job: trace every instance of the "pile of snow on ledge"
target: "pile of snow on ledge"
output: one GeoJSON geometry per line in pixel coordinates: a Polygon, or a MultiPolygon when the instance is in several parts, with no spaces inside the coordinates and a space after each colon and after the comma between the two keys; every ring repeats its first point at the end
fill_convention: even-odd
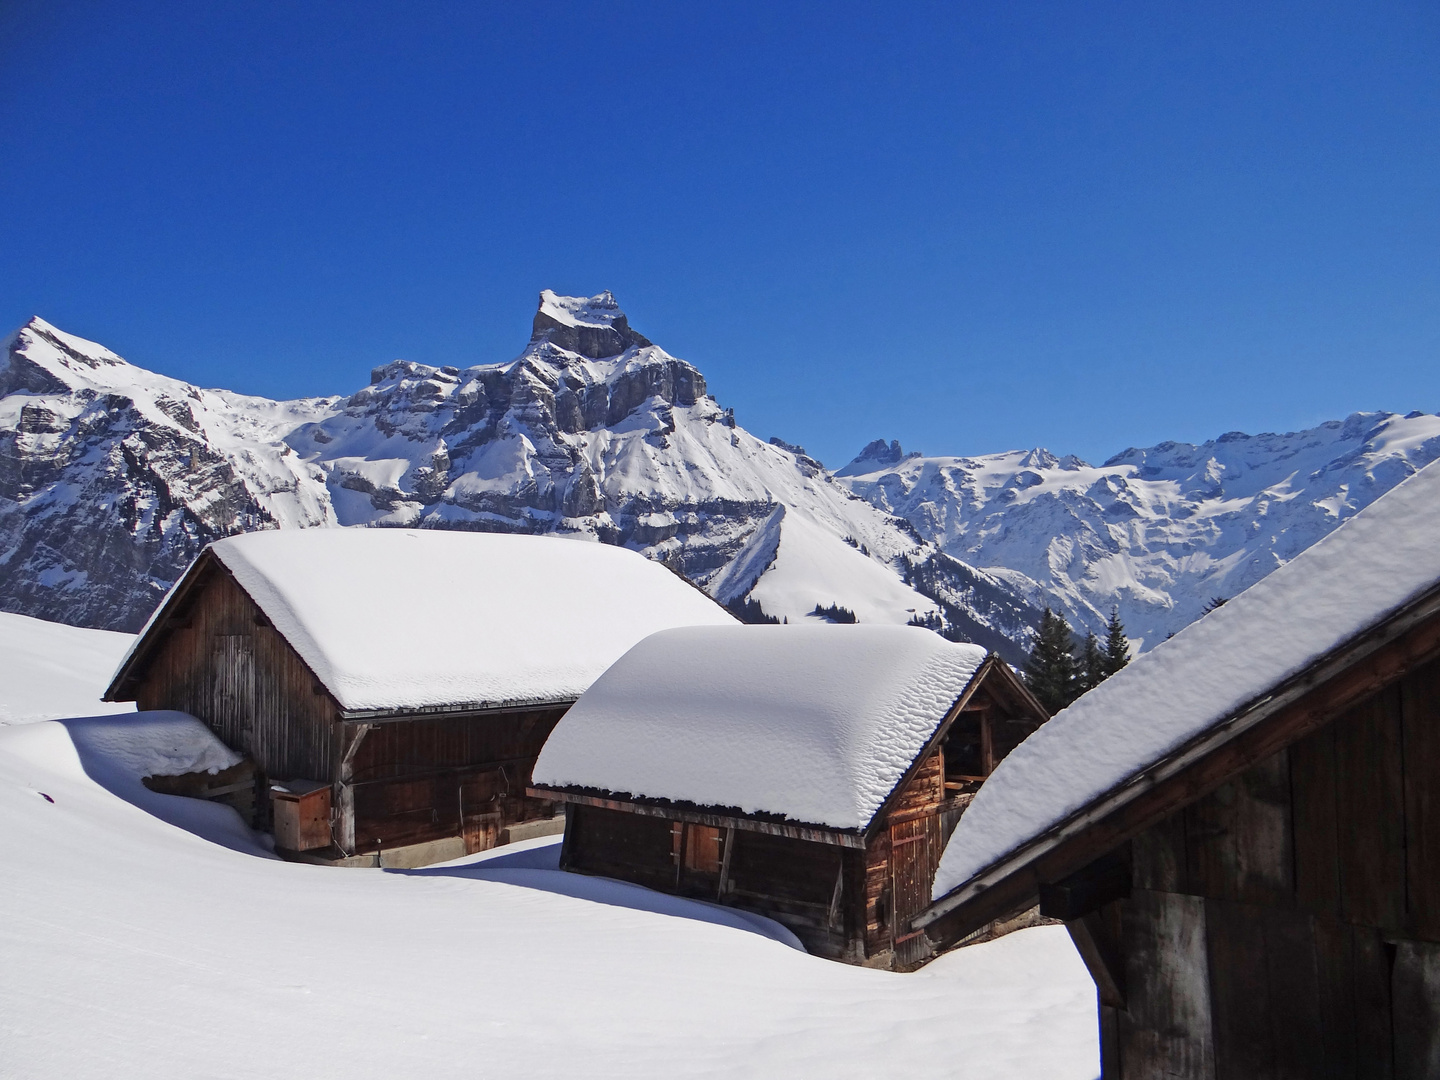
{"type": "Polygon", "coordinates": [[[495,706],[575,699],[631,645],[657,630],[686,625],[734,625],[734,617],[672,572],[632,551],[577,539],[421,530],[361,529],[311,529],[258,532],[218,541],[210,548],[346,710],[416,708],[454,704],[495,706]]]}
{"type": "Polygon", "coordinates": [[[1226,604],[1135,661],[1037,730],[999,765],[968,809],[944,852],[932,891],[938,899],[1023,844],[1262,695],[1440,581],[1440,466],[1437,462],[1410,477],[1326,537],[1226,604]]]}
{"type": "Polygon", "coordinates": [[[987,653],[979,646],[950,643],[925,628],[863,625],[841,626],[731,626],[669,630],[647,638],[621,657],[560,721],[542,751],[534,771],[535,783],[555,787],[578,787],[780,815],[796,821],[847,829],[864,829],[976,673],[987,653]]]}
{"type": "Polygon", "coordinates": [[[190,714],[177,711],[157,710],[138,712],[130,716],[80,718],[65,722],[72,738],[82,750],[104,761],[123,775],[136,780],[151,776],[178,776],[199,771],[214,775],[243,761],[242,755],[229,748],[202,722],[190,714]]]}

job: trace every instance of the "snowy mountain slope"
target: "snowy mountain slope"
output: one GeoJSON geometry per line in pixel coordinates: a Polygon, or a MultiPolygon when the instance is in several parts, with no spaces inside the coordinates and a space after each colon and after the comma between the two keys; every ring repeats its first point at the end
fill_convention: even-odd
{"type": "Polygon", "coordinates": [[[9,340],[0,379],[0,605],[54,621],[134,630],[203,544],[217,537],[251,529],[335,523],[316,473],[281,441],[299,423],[325,414],[334,404],[326,400],[283,402],[200,389],[129,364],[106,348],[63,333],[36,317],[9,340]]]}
{"type": "Polygon", "coordinates": [[[134,367],[101,346],[71,337],[36,318],[13,338],[0,378],[0,605],[54,619],[134,630],[193,555],[213,538],[258,528],[366,525],[577,533],[640,550],[710,590],[726,578],[726,601],[745,594],[761,582],[795,614],[821,604],[863,605],[871,621],[901,622],[937,607],[899,580],[903,565],[923,547],[908,526],[855,496],[802,454],[756,439],[707,395],[703,375],[632,330],[610,294],[575,299],[542,293],[530,343],[515,361],[463,369],[397,361],[372,371],[371,384],[349,397],[273,402],[196,388],[134,367]],[[756,554],[757,536],[779,510],[786,557],[771,552],[741,576],[729,572],[740,553],[756,554]],[[817,543],[815,536],[831,537],[825,572],[790,554],[817,543]]]}
{"type": "Polygon", "coordinates": [[[748,598],[776,617],[803,618],[818,604],[849,607],[864,621],[903,622],[918,617],[1018,659],[1044,604],[1059,606],[1080,626],[1097,630],[1113,603],[1139,643],[1152,643],[1194,620],[1210,597],[1235,595],[1440,453],[1440,417],[1366,412],[1289,435],[1227,435],[1198,446],[1176,443],[1126,451],[1099,467],[1039,449],[965,458],[907,456],[897,443],[876,442],[834,474],[795,447],[754,437],[708,394],[703,374],[634,331],[609,292],[581,299],[542,292],[528,345],[510,362],[439,368],[398,360],[373,370],[370,385],[349,396],[278,402],[195,387],[133,366],[103,347],[34,320],[12,337],[0,368],[0,608],[88,626],[135,630],[200,547],[216,538],[258,528],[373,525],[581,535],[643,551],[727,603],[748,598]]]}
{"type": "Polygon", "coordinates": [[[1098,1069],[1094,988],[1062,927],[1038,927],[950,954],[907,976],[808,957],[771,921],[713,905],[556,870],[558,845],[552,838],[421,871],[343,870],[284,862],[243,846],[243,825],[228,807],[146,792],[137,776],[195,735],[170,713],[0,728],[0,957],[0,1073],[31,1078],[302,1076],[368,1078],[524,1075],[539,1080],[578,1077],[868,1077],[934,1070],[940,1060],[959,1077],[1089,1079],[1098,1069]],[[557,998],[556,987],[594,988],[557,998]]]}
{"type": "Polygon", "coordinates": [[[1115,603],[1131,636],[1151,645],[1195,620],[1211,597],[1232,597],[1304,549],[1440,454],[1440,417],[1427,414],[1360,413],[1304,431],[1252,436],[1234,432],[1200,445],[1176,443],[1123,451],[1099,467],[1039,449],[969,458],[905,456],[897,443],[874,442],[838,474],[842,482],[884,511],[902,516],[948,554],[994,577],[1032,601],[1064,609],[1076,624],[1098,631],[1115,603]]]}
{"type": "Polygon", "coordinates": [[[133,641],[132,635],[69,626],[0,611],[0,726],[62,717],[134,711],[133,703],[104,703],[100,699],[119,662],[133,641]]]}

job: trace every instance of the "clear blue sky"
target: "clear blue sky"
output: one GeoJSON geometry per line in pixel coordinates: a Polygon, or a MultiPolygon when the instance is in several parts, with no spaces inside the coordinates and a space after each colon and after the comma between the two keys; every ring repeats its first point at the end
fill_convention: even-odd
{"type": "Polygon", "coordinates": [[[0,321],[8,330],[35,313],[174,377],[274,396],[351,392],[388,358],[461,365],[510,359],[524,346],[538,290],[614,291],[637,329],[708,374],[713,392],[755,433],[800,441],[834,467],[879,435],[931,453],[976,453],[1037,444],[1099,460],[1128,445],[1304,426],[1357,409],[1440,410],[1440,10],[1434,3],[978,4],[586,4],[0,0],[0,321]]]}

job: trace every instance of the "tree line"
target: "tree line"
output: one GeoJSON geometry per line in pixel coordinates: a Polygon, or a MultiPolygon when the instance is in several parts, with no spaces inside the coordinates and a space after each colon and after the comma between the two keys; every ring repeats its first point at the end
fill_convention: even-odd
{"type": "Polygon", "coordinates": [[[1035,642],[1023,670],[1025,681],[1038,700],[1053,714],[1063,708],[1125,666],[1129,659],[1129,647],[1117,608],[1113,606],[1103,642],[1089,631],[1082,640],[1077,638],[1064,616],[1047,607],[1042,616],[1035,642]]]}

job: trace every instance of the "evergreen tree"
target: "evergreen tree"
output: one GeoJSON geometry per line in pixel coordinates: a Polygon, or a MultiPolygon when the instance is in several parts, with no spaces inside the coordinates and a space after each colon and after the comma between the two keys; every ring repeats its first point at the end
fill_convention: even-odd
{"type": "Polygon", "coordinates": [[[1079,692],[1083,693],[1099,685],[1109,674],[1106,665],[1107,658],[1094,634],[1087,631],[1081,650],[1079,661],[1079,677],[1080,685],[1079,692]]]}
{"type": "Polygon", "coordinates": [[[1104,649],[1104,673],[1105,677],[1116,673],[1129,663],[1129,647],[1123,625],[1118,616],[1118,606],[1112,606],[1112,613],[1107,623],[1107,631],[1104,649]]]}
{"type": "Polygon", "coordinates": [[[1074,641],[1071,629],[1064,617],[1047,607],[1043,613],[1035,643],[1024,669],[1025,681],[1038,700],[1053,714],[1071,703],[1081,690],[1075,657],[1073,653],[1074,641]]]}

